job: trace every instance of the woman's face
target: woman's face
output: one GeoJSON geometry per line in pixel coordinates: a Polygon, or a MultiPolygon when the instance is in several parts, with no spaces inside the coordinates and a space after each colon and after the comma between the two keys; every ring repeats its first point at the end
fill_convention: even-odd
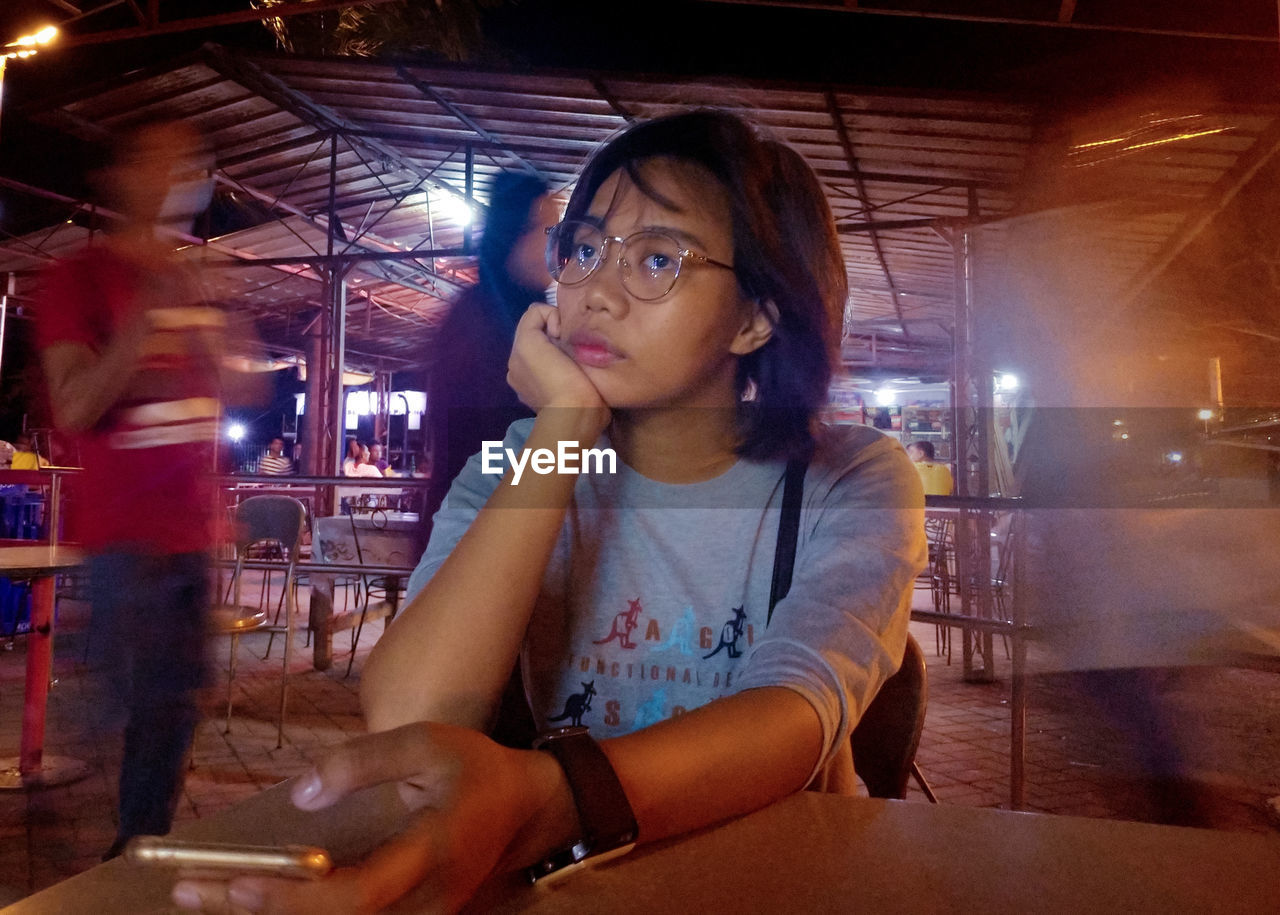
{"type": "Polygon", "coordinates": [[[544,289],[552,283],[545,260],[546,230],[557,223],[559,219],[558,208],[554,199],[548,194],[539,197],[531,204],[525,230],[512,248],[505,265],[510,278],[522,287],[528,289],[544,289]]]}
{"type": "MultiPolygon", "coordinates": [[[[734,382],[737,359],[767,342],[771,326],[755,304],[744,299],[732,270],[686,260],[671,292],[656,301],[637,300],[622,285],[617,242],[605,249],[606,260],[582,284],[557,287],[561,330],[559,345],[584,370],[609,406],[615,409],[667,407],[733,407],[737,399],[734,382]]],[[[717,180],[700,166],[672,159],[653,159],[641,165],[641,174],[650,187],[672,206],[658,202],[640,191],[623,172],[614,173],[600,186],[583,218],[600,223],[606,236],[627,237],[640,230],[657,230],[675,236],[687,250],[732,265],[734,250],[729,198],[717,180]]]]}

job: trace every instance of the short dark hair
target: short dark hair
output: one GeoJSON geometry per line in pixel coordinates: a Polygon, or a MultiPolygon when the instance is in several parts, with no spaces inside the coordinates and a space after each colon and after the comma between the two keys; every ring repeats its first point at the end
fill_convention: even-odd
{"type": "Polygon", "coordinates": [[[935,448],[933,442],[926,440],[918,440],[910,443],[909,447],[918,448],[925,457],[930,461],[935,460],[935,448]]]}
{"type": "Polygon", "coordinates": [[[667,202],[642,178],[641,165],[651,159],[668,158],[693,163],[709,171],[722,184],[730,203],[736,279],[744,295],[768,311],[775,327],[768,343],[739,360],[737,378],[740,441],[737,451],[741,456],[762,461],[805,453],[812,447],[816,418],[825,401],[839,346],[839,331],[847,294],[847,278],[832,215],[822,189],[812,169],[797,152],[737,115],[713,109],[699,109],[644,122],[628,129],[597,152],[585,168],[568,203],[565,219],[580,218],[603,183],[621,169],[641,192],[661,203],[667,202]]]}

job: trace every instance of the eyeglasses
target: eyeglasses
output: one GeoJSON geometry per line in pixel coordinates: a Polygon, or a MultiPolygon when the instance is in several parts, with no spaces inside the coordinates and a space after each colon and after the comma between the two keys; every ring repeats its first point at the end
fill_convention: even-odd
{"type": "Polygon", "coordinates": [[[714,265],[732,271],[733,266],[693,252],[683,246],[677,238],[658,230],[642,230],[626,237],[608,236],[596,225],[585,221],[567,220],[547,229],[546,261],[551,276],[562,285],[575,286],[588,279],[606,258],[606,250],[612,242],[620,246],[619,263],[623,288],[633,297],[642,301],[657,301],[671,292],[686,262],[714,265]]]}

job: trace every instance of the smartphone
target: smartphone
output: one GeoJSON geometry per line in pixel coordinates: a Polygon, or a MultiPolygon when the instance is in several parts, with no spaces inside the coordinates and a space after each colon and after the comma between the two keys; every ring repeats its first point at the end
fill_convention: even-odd
{"type": "Polygon", "coordinates": [[[183,841],[159,836],[141,836],[130,840],[123,853],[124,858],[132,863],[163,866],[193,870],[231,871],[291,878],[314,879],[326,875],[332,868],[331,860],[326,850],[316,847],[296,845],[284,846],[260,846],[183,841]]]}

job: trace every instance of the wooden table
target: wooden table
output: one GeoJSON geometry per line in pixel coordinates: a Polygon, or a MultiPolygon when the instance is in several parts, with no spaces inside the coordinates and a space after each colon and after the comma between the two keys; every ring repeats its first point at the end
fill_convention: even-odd
{"type": "Polygon", "coordinates": [[[51,672],[55,591],[54,575],[84,564],[84,553],[71,547],[40,545],[36,546],[0,547],[0,575],[11,578],[28,578],[32,580],[32,603],[31,626],[27,641],[26,669],[22,731],[19,757],[0,758],[0,791],[63,784],[83,777],[88,769],[79,761],[63,757],[44,757],[43,750],[48,689],[51,672]]]}
{"type": "Polygon", "coordinates": [[[313,666],[320,671],[332,666],[334,633],[356,625],[360,613],[334,614],[334,576],[314,570],[321,563],[346,567],[363,566],[403,570],[397,575],[371,570],[362,576],[367,580],[374,576],[387,578],[386,600],[370,606],[365,617],[366,622],[395,614],[398,608],[398,591],[401,579],[413,569],[418,559],[420,517],[415,513],[380,511],[317,518],[313,521],[310,613],[310,625],[313,632],[313,666]]]}
{"type": "MultiPolygon", "coordinates": [[[[751,815],[676,841],[657,844],[550,888],[531,887],[512,876],[484,886],[468,911],[552,913],[754,912],[981,913],[1101,913],[1274,912],[1280,895],[1280,837],[1005,811],[830,796],[804,793],[751,815]]],[[[185,824],[177,834],[191,839],[269,843],[299,842],[327,846],[340,863],[358,859],[397,818],[394,791],[375,789],[321,814],[302,814],[288,803],[286,783],[213,817],[185,824]]],[[[96,914],[164,912],[173,874],[116,860],[60,883],[6,910],[7,915],[92,911],[96,914]]],[[[392,910],[401,913],[422,912],[425,900],[409,897],[392,910]]]]}

